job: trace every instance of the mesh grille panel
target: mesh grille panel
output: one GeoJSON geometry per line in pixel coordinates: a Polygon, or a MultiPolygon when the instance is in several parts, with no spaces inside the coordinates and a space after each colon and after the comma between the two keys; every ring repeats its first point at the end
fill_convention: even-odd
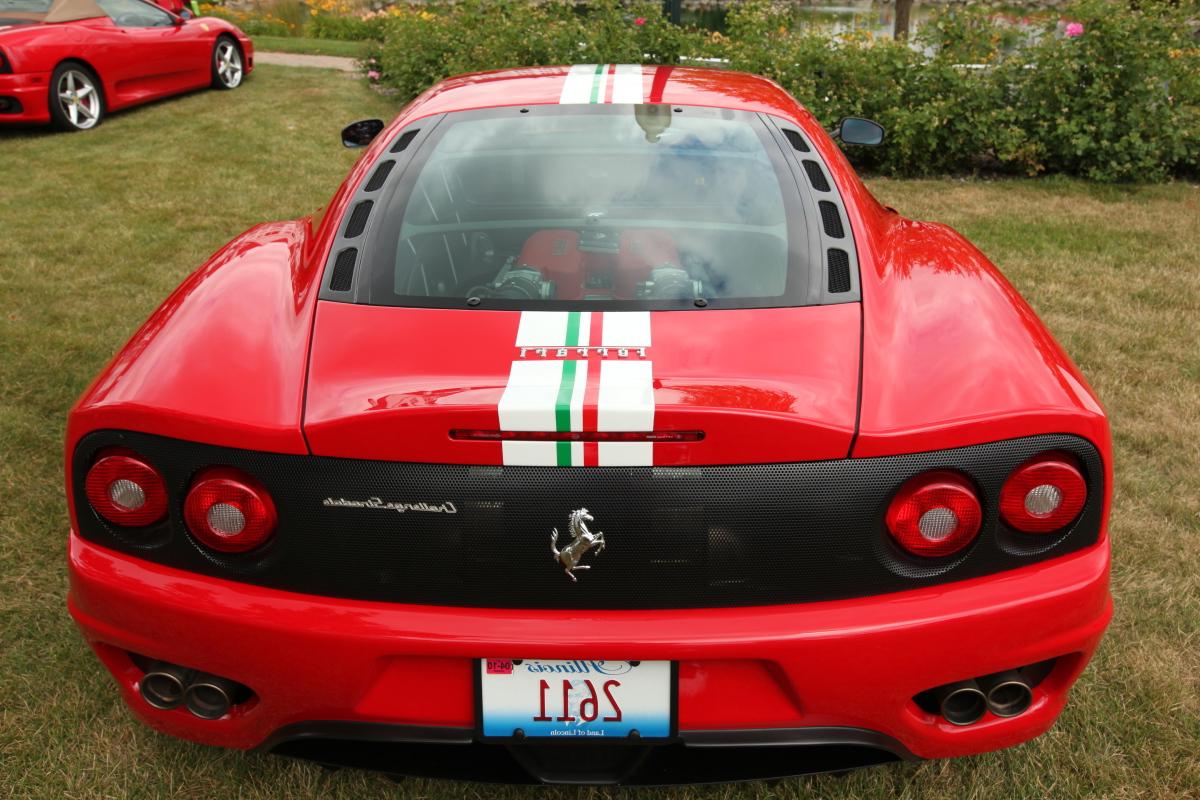
{"type": "Polygon", "coordinates": [[[945,451],[873,459],[689,468],[579,468],[491,467],[383,462],[257,453],[131,433],[101,432],[85,437],[76,453],[73,479],[82,535],[102,545],[185,570],[297,592],[372,600],[457,606],[555,608],[681,608],[790,603],[879,594],[997,572],[1058,555],[1094,542],[1100,525],[1103,469],[1094,448],[1071,436],[1042,436],[945,451]],[[947,559],[916,561],[894,549],[881,520],[892,492],[908,477],[932,468],[958,469],[980,486],[986,517],[979,538],[966,552],[947,559]],[[272,494],[279,513],[278,535],[260,551],[233,558],[205,551],[189,537],[181,517],[182,494],[198,469],[213,464],[231,465],[258,477],[272,494]],[[1075,452],[1089,481],[1089,501],[1076,524],[1058,535],[1031,537],[1005,529],[996,518],[1000,486],[1012,469],[1034,454],[1050,448],[1075,452]],[[86,468],[101,448],[119,444],[135,450],[162,471],[171,497],[171,516],[153,529],[132,532],[111,527],[88,508],[83,489],[86,468]],[[560,549],[569,541],[568,514],[585,506],[596,520],[587,527],[605,535],[606,549],[583,560],[592,567],[573,584],[552,557],[552,530],[558,529],[560,549]],[[372,507],[389,504],[429,504],[423,508],[372,507]]]}
{"type": "Polygon", "coordinates": [[[356,248],[349,248],[338,254],[330,284],[330,289],[334,291],[349,291],[352,287],[357,252],[356,248]]]}
{"type": "Polygon", "coordinates": [[[374,203],[369,200],[358,203],[355,207],[347,224],[344,236],[347,238],[353,238],[359,236],[364,230],[374,203]]]}
{"type": "Polygon", "coordinates": [[[376,191],[382,187],[394,166],[395,162],[391,160],[385,160],[376,168],[365,188],[367,192],[376,191]]]}
{"type": "Polygon", "coordinates": [[[827,201],[820,201],[819,204],[825,234],[833,238],[844,238],[844,231],[840,215],[837,207],[834,203],[827,201]]]}
{"type": "Polygon", "coordinates": [[[795,150],[802,152],[808,152],[811,150],[800,134],[796,131],[784,128],[783,133],[795,150]]]}
{"type": "Polygon", "coordinates": [[[828,251],[828,290],[832,293],[842,293],[850,291],[852,287],[848,255],[844,250],[833,248],[828,251]]]}
{"type": "Polygon", "coordinates": [[[818,191],[825,192],[829,191],[830,187],[824,174],[821,168],[815,161],[809,160],[804,160],[803,164],[813,188],[818,191]]]}
{"type": "Polygon", "coordinates": [[[390,152],[397,153],[404,151],[417,135],[420,130],[411,130],[406,132],[397,140],[396,144],[392,147],[390,152]]]}

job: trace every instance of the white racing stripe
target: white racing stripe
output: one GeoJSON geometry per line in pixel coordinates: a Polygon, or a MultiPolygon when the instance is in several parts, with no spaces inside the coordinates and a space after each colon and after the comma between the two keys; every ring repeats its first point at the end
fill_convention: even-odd
{"type": "MultiPolygon", "coordinates": [[[[597,425],[598,431],[653,431],[655,410],[652,363],[647,361],[617,361],[603,361],[600,366],[600,376],[597,425]]],[[[652,465],[653,442],[600,442],[599,447],[599,465],[604,466],[652,465]]]]}
{"type": "Polygon", "coordinates": [[[631,348],[651,346],[650,321],[650,312],[605,312],[601,331],[603,347],[624,347],[631,348]]]}
{"type": "Polygon", "coordinates": [[[642,66],[634,64],[582,64],[570,66],[559,99],[559,104],[640,104],[644,102],[644,88],[642,66]],[[610,100],[607,94],[611,83],[612,91],[610,100]]]}
{"type": "MultiPolygon", "coordinates": [[[[589,346],[594,312],[522,312],[515,346],[534,350],[511,364],[509,379],[497,407],[501,431],[584,431],[584,401],[586,397],[590,360],[594,380],[598,372],[597,405],[597,429],[601,431],[653,431],[654,420],[653,366],[632,352],[603,354],[593,350],[581,359],[574,348],[589,346]]],[[[504,465],[581,466],[585,458],[584,442],[547,442],[503,441],[502,450],[504,465]]],[[[650,346],[650,312],[608,312],[598,316],[600,347],[632,350],[650,346]]],[[[603,442],[594,445],[600,466],[652,465],[653,442],[603,442]]]]}
{"type": "Polygon", "coordinates": [[[623,65],[616,65],[612,97],[612,104],[640,104],[644,102],[644,89],[641,65],[623,65]]]}
{"type": "MultiPolygon", "coordinates": [[[[554,431],[556,423],[556,404],[563,373],[563,362],[556,360],[534,361],[517,361],[512,363],[509,379],[498,406],[500,430],[523,431],[554,431]]],[[[503,463],[553,466],[557,464],[556,442],[503,441],[503,463]]]]}
{"type": "Polygon", "coordinates": [[[559,104],[586,104],[592,102],[593,84],[595,83],[598,64],[580,64],[570,67],[560,95],[559,104]]]}

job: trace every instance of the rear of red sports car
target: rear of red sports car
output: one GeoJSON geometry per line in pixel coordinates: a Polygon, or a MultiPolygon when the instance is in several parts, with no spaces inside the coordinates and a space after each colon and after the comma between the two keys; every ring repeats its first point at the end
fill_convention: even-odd
{"type": "Polygon", "coordinates": [[[758,778],[986,751],[1023,742],[1050,728],[1099,641],[1110,615],[1107,530],[1111,461],[1106,417],[1082,377],[1026,304],[981,253],[948,228],[908,220],[873,200],[818,122],[773,84],[751,76],[686,69],[592,65],[483,74],[446,81],[413,102],[371,145],[321,217],[258,226],[229,244],[182,285],[135,335],[71,412],[67,444],[72,614],[136,714],[157,729],[195,741],[398,772],[507,781],[664,783],[758,778]]]}

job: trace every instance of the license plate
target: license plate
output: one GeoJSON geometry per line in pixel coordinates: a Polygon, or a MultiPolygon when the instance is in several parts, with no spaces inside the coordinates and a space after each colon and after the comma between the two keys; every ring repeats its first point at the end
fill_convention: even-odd
{"type": "Polygon", "coordinates": [[[674,685],[671,661],[624,661],[505,659],[482,659],[479,663],[482,735],[486,737],[520,738],[533,737],[567,738],[574,737],[605,738],[669,738],[672,734],[674,685]]]}

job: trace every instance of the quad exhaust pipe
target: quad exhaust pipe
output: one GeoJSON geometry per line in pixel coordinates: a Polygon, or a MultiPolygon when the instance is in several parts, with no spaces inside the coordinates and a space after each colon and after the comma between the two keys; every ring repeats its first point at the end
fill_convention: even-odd
{"type": "Polygon", "coordinates": [[[161,661],[154,661],[147,669],[139,683],[138,689],[143,699],[152,707],[163,710],[172,710],[182,705],[196,717],[208,720],[216,720],[225,716],[237,703],[246,699],[251,693],[247,687],[229,679],[161,661]]]}
{"type": "Polygon", "coordinates": [[[979,683],[986,696],[987,708],[998,717],[1014,717],[1026,711],[1032,703],[1032,691],[1030,686],[1017,670],[1009,670],[979,679],[979,683]]]}
{"type": "Polygon", "coordinates": [[[214,720],[219,719],[227,714],[234,704],[233,699],[239,686],[232,681],[218,676],[203,674],[188,686],[185,695],[186,708],[194,715],[203,719],[214,720]]]}
{"type": "Polygon", "coordinates": [[[194,671],[167,662],[157,661],[152,663],[140,682],[139,690],[144,700],[150,705],[158,709],[167,710],[175,708],[183,701],[187,688],[191,682],[194,671]]]}
{"type": "Polygon", "coordinates": [[[1018,670],[1010,670],[977,678],[959,681],[941,686],[931,691],[933,705],[942,718],[954,725],[967,726],[979,721],[988,710],[997,717],[1005,718],[1018,716],[1026,711],[1032,703],[1033,695],[1031,686],[1018,670]]]}
{"type": "Polygon", "coordinates": [[[975,680],[965,680],[939,687],[935,692],[936,703],[941,715],[944,719],[954,725],[965,726],[978,721],[987,710],[987,696],[975,680]]]}

